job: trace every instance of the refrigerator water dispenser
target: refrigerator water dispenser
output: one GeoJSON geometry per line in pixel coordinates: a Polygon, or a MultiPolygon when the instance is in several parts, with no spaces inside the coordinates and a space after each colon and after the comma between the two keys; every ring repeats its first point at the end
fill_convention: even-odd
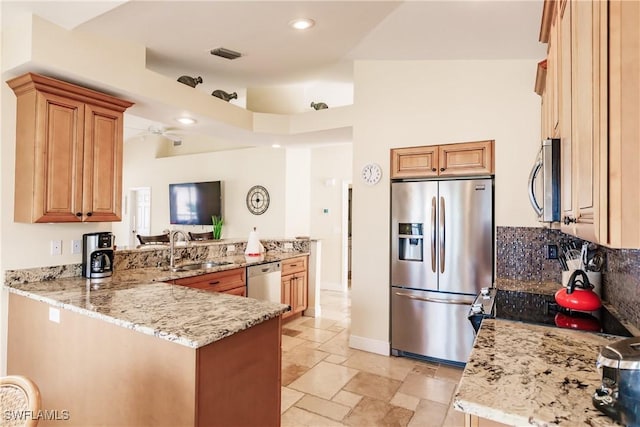
{"type": "Polygon", "coordinates": [[[423,262],[423,224],[419,223],[400,223],[398,226],[398,237],[399,241],[398,244],[399,252],[398,250],[399,260],[410,261],[416,261],[423,262]]]}

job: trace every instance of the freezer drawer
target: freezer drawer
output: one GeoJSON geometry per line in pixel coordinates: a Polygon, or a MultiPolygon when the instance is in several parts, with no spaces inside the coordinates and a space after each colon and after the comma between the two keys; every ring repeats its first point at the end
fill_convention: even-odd
{"type": "Polygon", "coordinates": [[[391,288],[391,348],[397,352],[411,353],[422,356],[457,363],[466,363],[474,341],[474,331],[467,317],[470,305],[474,302],[474,295],[465,295],[411,290],[399,288],[391,288]]]}

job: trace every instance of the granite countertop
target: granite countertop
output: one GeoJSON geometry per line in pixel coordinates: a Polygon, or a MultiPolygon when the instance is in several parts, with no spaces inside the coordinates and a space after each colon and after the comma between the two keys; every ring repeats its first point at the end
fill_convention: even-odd
{"type": "Polygon", "coordinates": [[[233,256],[216,259],[230,263],[207,269],[174,272],[160,268],[145,268],[116,271],[111,278],[96,280],[79,277],[11,284],[6,285],[10,292],[134,330],[193,348],[198,348],[224,338],[279,315],[289,309],[286,305],[163,283],[175,279],[281,260],[307,254],[287,252],[283,253],[270,253],[257,257],[233,256]]]}
{"type": "Polygon", "coordinates": [[[591,396],[602,381],[595,367],[596,359],[601,347],[622,337],[534,325],[498,319],[484,319],[454,398],[454,407],[463,412],[511,425],[558,426],[588,425],[593,426],[617,426],[615,422],[592,406],[591,396]]]}

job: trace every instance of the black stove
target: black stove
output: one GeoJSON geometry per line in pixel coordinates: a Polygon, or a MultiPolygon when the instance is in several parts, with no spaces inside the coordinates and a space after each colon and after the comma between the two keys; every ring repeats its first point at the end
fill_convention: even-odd
{"type": "Polygon", "coordinates": [[[556,303],[553,295],[546,295],[517,291],[498,290],[494,288],[488,289],[484,288],[473,304],[469,313],[469,319],[477,332],[483,318],[489,317],[564,328],[597,332],[626,337],[634,336],[604,305],[597,311],[589,312],[582,312],[568,309],[561,307],[556,303]]]}

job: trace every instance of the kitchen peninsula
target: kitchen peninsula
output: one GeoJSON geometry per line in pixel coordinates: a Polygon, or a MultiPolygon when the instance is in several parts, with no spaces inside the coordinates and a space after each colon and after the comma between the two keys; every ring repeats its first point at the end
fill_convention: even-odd
{"type": "MultiPolygon", "coordinates": [[[[153,425],[182,426],[227,425],[280,425],[281,314],[289,308],[285,305],[195,289],[163,282],[199,272],[172,272],[157,267],[117,271],[112,278],[100,282],[77,277],[22,283],[8,283],[9,292],[8,371],[30,376],[40,387],[44,410],[68,410],[71,419],[59,422],[42,420],[41,425],[153,425]]],[[[241,267],[245,265],[231,262],[212,271],[241,267]]]]}

